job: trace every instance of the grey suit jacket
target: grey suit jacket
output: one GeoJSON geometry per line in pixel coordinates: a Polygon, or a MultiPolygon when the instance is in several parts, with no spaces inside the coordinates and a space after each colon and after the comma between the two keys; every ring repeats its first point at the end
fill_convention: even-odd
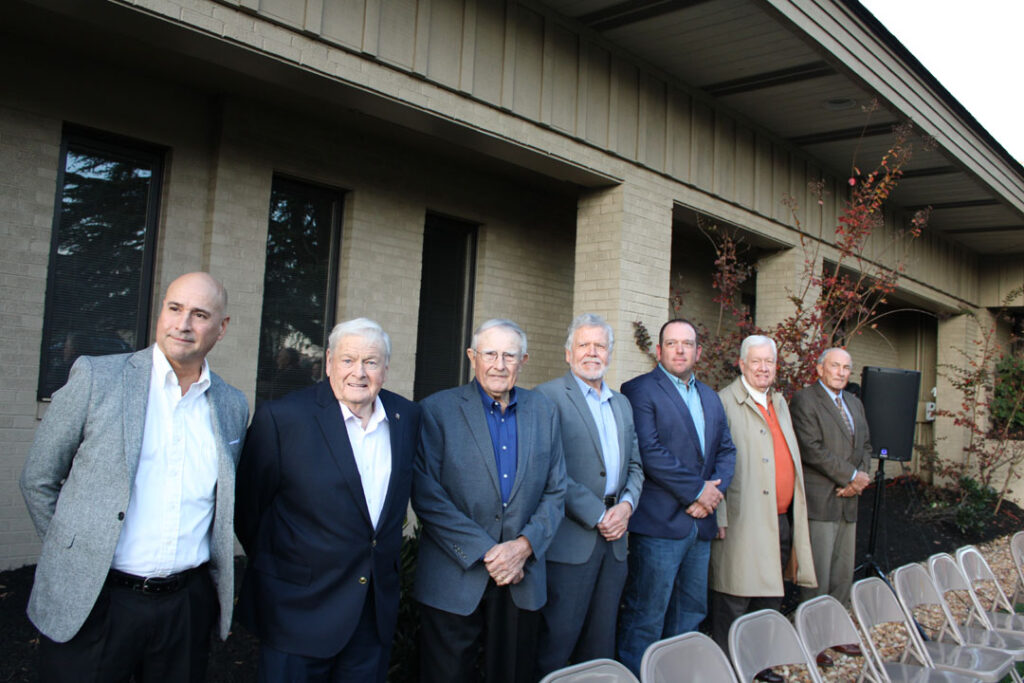
{"type": "Polygon", "coordinates": [[[478,606],[490,577],[481,559],[495,544],[526,536],[534,553],[524,566],[525,578],[510,588],[513,601],[520,609],[537,610],[546,602],[546,574],[544,558],[562,518],[566,483],[562,444],[556,410],[544,395],[516,387],[518,461],[515,481],[506,507],[502,505],[496,464],[480,392],[475,382],[436,393],[422,401],[420,441],[414,466],[412,504],[424,531],[420,541],[414,597],[423,604],[458,615],[468,615],[478,606]]]}
{"type": "MultiPolygon", "coordinates": [[[[135,353],[98,357],[81,357],[75,362],[67,384],[53,395],[52,403],[38,429],[21,478],[21,488],[30,515],[43,542],[27,613],[42,633],[58,642],[66,642],[78,632],[94,605],[107,577],[127,507],[141,451],[152,364],[151,347],[135,353]]],[[[220,637],[225,638],[230,628],[233,600],[233,537],[234,476],[248,417],[248,405],[242,393],[212,373],[208,397],[218,457],[218,475],[209,564],[220,602],[220,637]]]]}
{"type": "MultiPolygon", "coordinates": [[[[565,515],[547,554],[548,561],[579,564],[588,560],[600,535],[595,526],[605,511],[603,500],[606,488],[605,464],[597,426],[586,400],[571,371],[566,375],[538,386],[536,390],[551,399],[558,410],[567,476],[565,515]]],[[[639,500],[643,479],[643,472],[630,403],[622,394],[613,391],[610,401],[618,435],[619,455],[619,476],[614,489],[619,499],[628,493],[632,498],[634,510],[639,500]]],[[[625,535],[613,543],[613,552],[618,560],[625,560],[627,552],[627,540],[625,535]]]]}
{"type": "Polygon", "coordinates": [[[855,436],[851,442],[843,422],[844,416],[818,381],[796,393],[790,404],[790,411],[802,461],[809,519],[823,521],[857,521],[858,496],[842,498],[835,495],[836,489],[848,485],[855,469],[869,474],[871,451],[869,430],[862,403],[858,398],[844,391],[842,395],[853,419],[855,436]]]}

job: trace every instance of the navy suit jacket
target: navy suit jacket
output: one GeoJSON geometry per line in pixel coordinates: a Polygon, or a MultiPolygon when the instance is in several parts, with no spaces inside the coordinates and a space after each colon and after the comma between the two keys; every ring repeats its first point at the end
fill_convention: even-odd
{"type": "Polygon", "coordinates": [[[436,393],[420,402],[423,412],[419,451],[416,460],[412,504],[424,528],[420,541],[414,597],[421,603],[453,614],[467,615],[473,612],[482,598],[490,576],[481,558],[496,544],[525,536],[534,550],[524,567],[524,579],[510,587],[511,596],[518,609],[537,610],[546,602],[546,575],[545,554],[562,520],[566,483],[565,465],[557,412],[553,404],[542,394],[516,387],[517,471],[507,506],[502,504],[493,448],[478,385],[474,382],[436,393]]]}
{"type": "Polygon", "coordinates": [[[724,491],[732,480],[735,463],[735,450],[722,404],[717,394],[703,382],[695,382],[702,404],[705,422],[705,446],[702,454],[697,433],[690,413],[678,391],[662,369],[656,366],[652,371],[626,382],[621,389],[632,405],[634,420],[645,477],[643,493],[629,524],[629,531],[650,536],[679,539],[687,536],[696,523],[700,539],[712,539],[717,533],[716,515],[697,520],[685,513],[686,509],[698,498],[705,481],[721,479],[720,490],[724,491]]]}
{"type": "Polygon", "coordinates": [[[236,484],[235,530],[250,560],[238,605],[239,618],[268,645],[283,652],[318,658],[332,657],[347,644],[357,624],[370,588],[374,590],[377,626],[381,641],[390,644],[395,629],[399,598],[399,555],[411,484],[412,466],[419,426],[419,406],[385,389],[379,395],[387,416],[390,433],[392,472],[385,501],[376,529],[371,524],[362,485],[340,408],[327,379],[315,385],[262,405],[254,416],[239,465],[236,484]]]}

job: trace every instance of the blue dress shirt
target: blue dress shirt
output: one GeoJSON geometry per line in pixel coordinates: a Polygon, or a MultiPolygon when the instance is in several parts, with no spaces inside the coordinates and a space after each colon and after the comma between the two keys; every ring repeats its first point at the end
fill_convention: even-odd
{"type": "Polygon", "coordinates": [[[517,467],[517,437],[516,408],[517,404],[515,388],[511,390],[508,405],[503,413],[499,402],[490,397],[477,382],[483,404],[497,468],[500,489],[503,505],[507,505],[514,484],[517,467]]]}
{"type": "Polygon", "coordinates": [[[618,493],[617,489],[620,473],[620,454],[618,432],[611,406],[612,392],[602,380],[600,393],[574,374],[572,374],[584,396],[588,407],[596,425],[600,441],[603,460],[605,464],[606,482],[604,495],[614,495],[618,493]]]}
{"type": "Polygon", "coordinates": [[[689,410],[699,441],[701,456],[703,460],[705,449],[705,418],[699,392],[696,386],[695,374],[691,373],[690,378],[684,381],[667,371],[660,363],[659,367],[672,382],[689,410]]]}

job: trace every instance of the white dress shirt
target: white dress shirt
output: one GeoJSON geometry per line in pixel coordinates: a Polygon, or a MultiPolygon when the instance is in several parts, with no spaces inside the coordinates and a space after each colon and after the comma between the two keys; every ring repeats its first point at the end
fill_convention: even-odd
{"type": "Polygon", "coordinates": [[[374,401],[374,409],[364,430],[362,420],[340,401],[339,403],[360,477],[365,498],[372,524],[376,528],[385,500],[390,480],[392,466],[391,455],[390,433],[387,416],[379,396],[374,401]]]}
{"type": "Polygon", "coordinates": [[[769,409],[767,391],[763,392],[756,389],[749,384],[743,375],[740,375],[741,381],[748,393],[755,402],[767,410],[769,409]]]}
{"type": "Polygon", "coordinates": [[[141,452],[123,525],[112,563],[114,569],[140,576],[163,576],[199,566],[209,560],[210,531],[213,520],[218,467],[216,450],[207,395],[210,384],[209,365],[204,361],[200,377],[183,397],[177,377],[159,347],[153,345],[153,359],[141,452]]]}

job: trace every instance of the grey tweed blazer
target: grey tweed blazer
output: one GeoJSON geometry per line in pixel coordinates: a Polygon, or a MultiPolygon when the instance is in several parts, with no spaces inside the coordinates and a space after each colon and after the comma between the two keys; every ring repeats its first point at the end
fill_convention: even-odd
{"type": "MultiPolygon", "coordinates": [[[[74,364],[67,384],[56,392],[37,433],[21,477],[21,488],[30,516],[43,542],[28,608],[29,618],[43,634],[58,642],[66,642],[78,632],[93,607],[108,574],[128,503],[141,451],[153,354],[151,347],[135,353],[96,357],[80,357],[74,364]]],[[[243,394],[212,373],[208,397],[218,457],[218,471],[210,566],[220,605],[219,635],[225,639],[230,627],[233,602],[233,535],[234,477],[248,419],[248,405],[243,394]]]]}

